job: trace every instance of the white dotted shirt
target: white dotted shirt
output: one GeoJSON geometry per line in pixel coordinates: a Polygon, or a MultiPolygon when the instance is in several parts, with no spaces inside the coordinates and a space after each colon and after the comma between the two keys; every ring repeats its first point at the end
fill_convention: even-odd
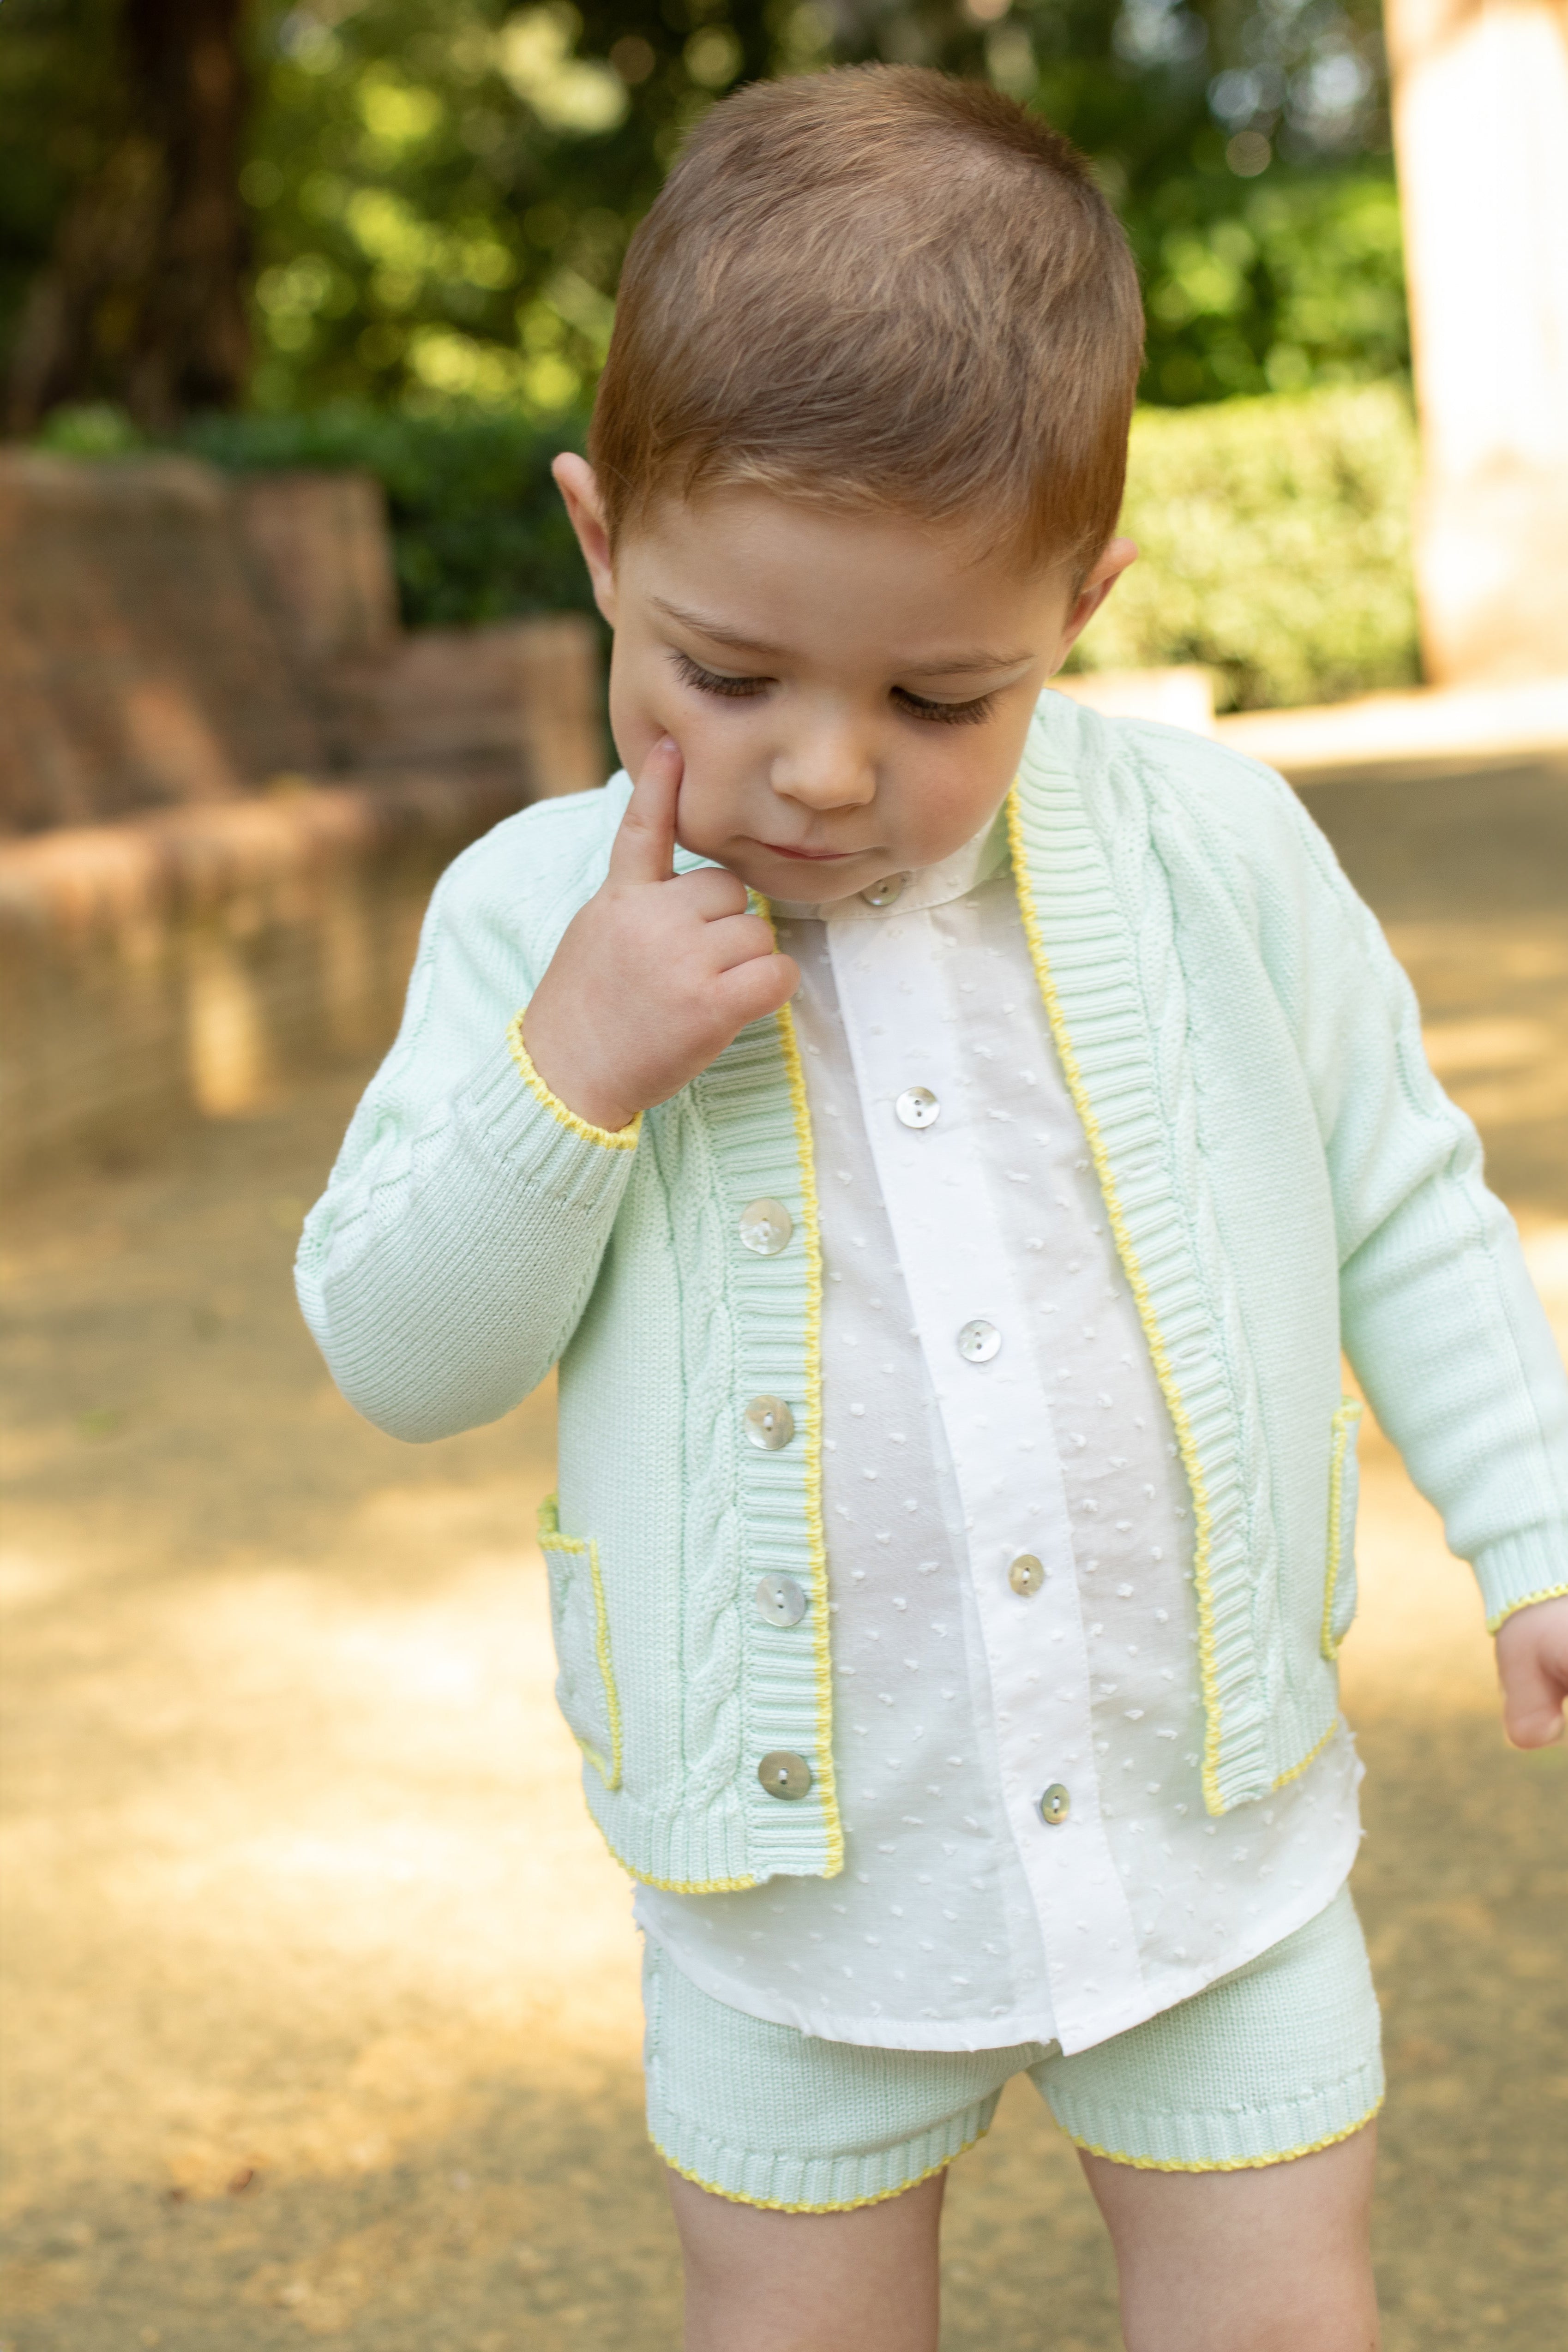
{"type": "Polygon", "coordinates": [[[708,1896],[638,1888],[638,1921],[696,1984],[737,2009],[837,2041],[913,2050],[1095,2043],[1186,1998],[1316,1916],[1343,1883],[1358,1843],[1357,1761],[1343,1727],[1302,1774],[1267,1799],[1211,1821],[1204,1810],[1190,1500],[1163,1401],[1039,996],[998,829],[951,859],[907,878],[888,904],[779,910],[779,937],[804,973],[795,1003],[815,1142],[824,1265],[824,1499],[833,1621],[834,1747],[846,1840],[845,1871],[708,1896]]]}

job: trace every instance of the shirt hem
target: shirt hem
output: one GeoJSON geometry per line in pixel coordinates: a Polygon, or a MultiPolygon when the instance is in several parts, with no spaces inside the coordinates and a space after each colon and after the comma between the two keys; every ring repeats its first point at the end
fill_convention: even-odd
{"type": "Polygon", "coordinates": [[[638,1909],[637,1923],[682,1976],[709,1997],[745,2015],[796,2030],[810,2038],[868,2048],[907,2052],[976,2053],[1032,2045],[1073,2056],[1163,2014],[1255,1959],[1322,1913],[1348,1880],[1361,1840],[1360,1820],[1352,1815],[1342,1847],[1336,1843],[1322,1877],[1221,1956],[1184,1972],[1163,1974],[1157,1997],[1145,1986],[1138,1996],[1117,2005],[1089,2032],[1065,2030],[1047,1996],[1041,2016],[1016,2009],[1002,2019],[953,2021],[815,2014],[768,1990],[736,1984],[721,1971],[704,1969],[700,1957],[679,1949],[638,1909]]]}

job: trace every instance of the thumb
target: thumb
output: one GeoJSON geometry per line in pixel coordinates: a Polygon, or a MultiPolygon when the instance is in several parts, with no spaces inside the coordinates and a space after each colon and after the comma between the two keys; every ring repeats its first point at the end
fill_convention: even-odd
{"type": "Polygon", "coordinates": [[[608,879],[616,883],[663,882],[672,878],[678,803],[683,772],[683,757],[672,738],[666,734],[658,741],[645,761],[625,811],[609,856],[608,879]]]}

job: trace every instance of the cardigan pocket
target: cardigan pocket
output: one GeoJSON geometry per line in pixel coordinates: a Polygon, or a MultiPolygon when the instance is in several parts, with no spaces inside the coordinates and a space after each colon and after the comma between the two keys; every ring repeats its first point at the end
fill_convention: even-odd
{"type": "Polygon", "coordinates": [[[620,1786],[622,1761],[621,1713],[613,1666],[608,1620],[596,1543],[560,1532],[557,1498],[552,1495],[539,1509],[538,1534],[549,1577],[552,1619],[558,1665],[555,1696],[569,1728],[609,1790],[620,1786]]]}
{"type": "Polygon", "coordinates": [[[1363,1407],[1358,1401],[1346,1397],[1333,1416],[1330,1466],[1329,1518],[1321,1643],[1323,1657],[1334,1660],[1357,1611],[1357,1589],[1354,1541],[1359,1490],[1357,1444],[1363,1407]]]}

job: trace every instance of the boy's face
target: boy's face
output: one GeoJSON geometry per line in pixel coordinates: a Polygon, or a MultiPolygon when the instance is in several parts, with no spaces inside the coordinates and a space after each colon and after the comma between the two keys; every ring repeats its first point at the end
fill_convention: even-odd
{"type": "Polygon", "coordinates": [[[720,863],[768,898],[825,903],[947,856],[978,833],[997,810],[1014,778],[1037,696],[1135,550],[1115,541],[1078,593],[1063,570],[1020,573],[980,556],[963,534],[896,515],[832,512],[753,489],[723,490],[687,506],[668,499],[619,544],[612,564],[592,472],[581,458],[562,457],[555,469],[615,639],[610,688],[611,725],[623,764],[635,776],[661,736],[672,736],[685,760],[677,830],[682,847],[720,863]]]}

